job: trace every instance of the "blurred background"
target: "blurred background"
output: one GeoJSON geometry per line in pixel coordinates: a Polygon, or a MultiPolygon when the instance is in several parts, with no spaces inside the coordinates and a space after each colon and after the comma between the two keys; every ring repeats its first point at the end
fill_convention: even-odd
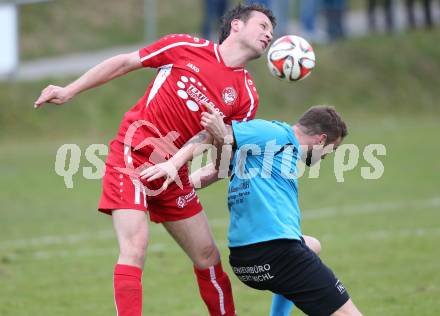
{"type": "MultiPolygon", "coordinates": [[[[294,122],[311,104],[333,104],[348,123],[349,135],[345,142],[359,147],[359,159],[355,167],[344,173],[344,182],[336,182],[333,155],[323,160],[318,178],[305,174],[300,180],[300,201],[303,213],[303,232],[320,238],[323,248],[321,256],[345,284],[358,307],[367,315],[440,315],[440,250],[440,166],[438,162],[440,125],[440,1],[272,0],[262,1],[273,9],[280,23],[275,34],[300,34],[313,44],[318,63],[310,77],[299,83],[281,82],[270,75],[263,57],[247,66],[259,90],[260,106],[256,117],[294,122]],[[361,169],[371,167],[362,152],[367,144],[384,144],[387,155],[377,157],[384,164],[384,173],[379,179],[365,180],[361,169]]],[[[133,51],[166,34],[186,33],[216,40],[219,15],[239,1],[155,0],[84,0],[22,1],[0,1],[0,34],[2,44],[0,78],[0,315],[113,315],[112,272],[118,252],[110,218],[95,211],[100,194],[100,181],[84,179],[84,168],[95,167],[84,156],[90,144],[107,144],[116,134],[122,116],[144,92],[154,75],[154,70],[141,70],[80,95],[64,106],[47,106],[35,111],[32,104],[47,84],[65,85],[95,64],[117,53],[133,51]],[[64,144],[77,144],[81,150],[80,167],[73,177],[73,188],[67,189],[63,180],[55,171],[56,152],[64,144]]],[[[153,224],[143,282],[145,315],[207,315],[196,286],[190,262],[161,226],[153,224]]],[[[227,232],[226,180],[199,192],[233,283],[238,315],[268,315],[271,293],[252,290],[239,283],[227,265],[227,232]]]]}

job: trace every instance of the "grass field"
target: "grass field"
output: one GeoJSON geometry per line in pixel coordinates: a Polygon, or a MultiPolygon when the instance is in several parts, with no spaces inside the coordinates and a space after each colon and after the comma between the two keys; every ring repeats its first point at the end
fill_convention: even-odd
{"type": "MultiPolygon", "coordinates": [[[[300,178],[300,193],[303,216],[303,232],[320,238],[323,248],[321,256],[343,281],[356,303],[365,315],[408,316],[419,315],[434,316],[440,314],[439,242],[440,234],[439,150],[437,138],[439,132],[440,64],[439,31],[392,37],[374,37],[326,47],[317,47],[318,66],[313,75],[304,82],[288,85],[271,78],[260,60],[251,67],[261,95],[260,117],[293,121],[308,105],[325,102],[336,105],[349,124],[350,134],[345,143],[357,144],[362,150],[367,144],[380,143],[387,147],[387,156],[380,157],[385,167],[384,175],[378,180],[363,180],[360,167],[369,167],[361,155],[357,168],[344,174],[345,182],[337,184],[333,170],[333,158],[329,157],[323,161],[319,179],[300,178]]],[[[0,316],[77,315],[114,315],[111,272],[118,252],[109,217],[98,214],[95,210],[100,191],[100,181],[83,179],[81,168],[74,178],[74,189],[66,189],[63,179],[54,172],[55,153],[63,143],[77,143],[83,151],[91,143],[106,143],[114,134],[121,116],[144,90],[151,73],[139,72],[95,91],[88,92],[63,108],[47,108],[34,112],[31,107],[34,99],[47,82],[0,84],[0,202],[0,316]]],[[[143,282],[145,315],[208,315],[199,297],[190,262],[160,226],[151,224],[151,241],[143,282]]],[[[228,218],[225,200],[226,181],[199,192],[226,264],[227,260],[226,233],[228,218]]],[[[271,293],[252,290],[239,283],[225,263],[231,276],[238,315],[268,315],[271,293]]],[[[71,78],[56,79],[56,83],[62,84],[71,78]]],[[[89,166],[83,155],[82,166],[89,166]]]]}

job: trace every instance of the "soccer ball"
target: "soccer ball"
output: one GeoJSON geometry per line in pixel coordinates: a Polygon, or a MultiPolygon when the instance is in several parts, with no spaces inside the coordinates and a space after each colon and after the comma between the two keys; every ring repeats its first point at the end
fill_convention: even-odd
{"type": "Polygon", "coordinates": [[[277,78],[288,81],[297,81],[306,78],[311,72],[315,65],[315,55],[312,47],[306,40],[301,37],[292,35],[285,35],[276,40],[271,46],[267,55],[267,62],[270,72],[277,78]]]}

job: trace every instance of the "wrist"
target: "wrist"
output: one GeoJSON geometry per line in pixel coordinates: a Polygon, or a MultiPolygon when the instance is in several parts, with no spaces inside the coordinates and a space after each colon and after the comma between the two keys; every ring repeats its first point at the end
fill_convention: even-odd
{"type": "Polygon", "coordinates": [[[178,170],[182,167],[185,162],[184,158],[180,155],[176,154],[167,161],[172,164],[175,168],[177,170],[178,170]]]}
{"type": "Polygon", "coordinates": [[[225,135],[223,140],[224,144],[228,144],[229,145],[233,143],[233,135],[229,134],[227,134],[225,135]]]}
{"type": "Polygon", "coordinates": [[[215,142],[219,145],[229,145],[233,143],[233,136],[229,134],[224,135],[226,136],[220,137],[215,138],[215,142]]]}
{"type": "Polygon", "coordinates": [[[64,96],[66,100],[69,100],[73,98],[79,91],[76,89],[72,83],[64,88],[64,96]]]}

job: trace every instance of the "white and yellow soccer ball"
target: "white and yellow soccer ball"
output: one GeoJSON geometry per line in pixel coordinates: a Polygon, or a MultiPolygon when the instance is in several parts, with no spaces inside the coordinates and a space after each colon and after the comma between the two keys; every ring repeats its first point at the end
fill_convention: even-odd
{"type": "Polygon", "coordinates": [[[286,35],[277,39],[270,47],[267,56],[267,62],[270,72],[277,78],[288,81],[297,81],[307,77],[315,66],[315,55],[312,47],[304,38],[293,35],[286,35]]]}

